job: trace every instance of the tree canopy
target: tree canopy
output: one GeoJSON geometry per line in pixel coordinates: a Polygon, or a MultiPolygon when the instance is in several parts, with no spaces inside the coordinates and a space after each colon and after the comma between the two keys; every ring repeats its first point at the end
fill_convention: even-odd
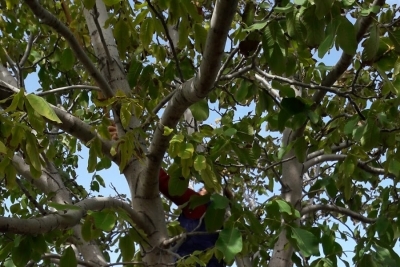
{"type": "Polygon", "coordinates": [[[5,266],[173,266],[178,259],[178,266],[205,265],[213,255],[230,265],[282,267],[301,266],[395,266],[400,260],[394,248],[400,234],[399,186],[400,168],[399,134],[400,76],[400,7],[394,0],[279,0],[275,1],[245,0],[134,0],[89,0],[75,1],[1,0],[0,5],[0,202],[0,262],[5,266]],[[185,233],[176,219],[181,211],[158,193],[158,174],[161,167],[170,174],[169,191],[171,195],[180,195],[192,183],[206,186],[209,195],[192,199],[188,205],[209,204],[204,219],[207,229],[220,235],[213,248],[179,259],[172,249],[187,236],[203,233],[185,233]],[[104,190],[111,180],[100,173],[116,165],[129,195],[104,190]],[[83,156],[86,171],[93,176],[88,189],[76,173],[83,156]],[[27,92],[27,75],[36,76],[41,88],[27,92]],[[114,122],[120,139],[113,141],[107,129],[114,122]],[[350,240],[355,247],[344,246],[350,240]]]}

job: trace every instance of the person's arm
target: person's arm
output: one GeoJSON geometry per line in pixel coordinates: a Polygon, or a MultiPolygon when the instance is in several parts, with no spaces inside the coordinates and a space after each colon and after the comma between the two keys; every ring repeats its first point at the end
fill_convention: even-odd
{"type": "MultiPolygon", "coordinates": [[[[199,195],[198,193],[193,190],[189,188],[180,196],[172,196],[169,194],[168,185],[170,176],[162,169],[160,169],[159,178],[159,189],[162,194],[167,198],[177,205],[182,205],[188,202],[192,196],[199,195]]],[[[189,208],[189,205],[186,205],[182,210],[185,217],[193,219],[200,219],[205,212],[207,207],[205,204],[192,209],[189,208]]]]}

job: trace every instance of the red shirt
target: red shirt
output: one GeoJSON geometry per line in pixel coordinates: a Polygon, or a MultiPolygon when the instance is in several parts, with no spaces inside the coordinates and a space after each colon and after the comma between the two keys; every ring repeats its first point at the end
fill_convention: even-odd
{"type": "MultiPolygon", "coordinates": [[[[169,175],[162,169],[160,169],[159,176],[159,191],[167,198],[177,205],[182,205],[188,202],[192,196],[199,195],[199,193],[189,188],[180,196],[171,196],[168,189],[169,175]]],[[[206,210],[207,206],[205,204],[203,205],[197,206],[196,208],[192,209],[189,208],[189,204],[185,206],[182,211],[184,216],[190,219],[199,219],[202,217],[206,210]]]]}

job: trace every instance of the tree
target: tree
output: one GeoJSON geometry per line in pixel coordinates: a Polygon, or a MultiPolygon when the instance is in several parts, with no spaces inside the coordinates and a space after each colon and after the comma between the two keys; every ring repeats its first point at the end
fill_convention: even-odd
{"type": "MultiPolygon", "coordinates": [[[[267,2],[246,0],[190,1],[167,0],[153,1],[98,0],[70,1],[1,0],[0,98],[2,107],[0,132],[1,174],[0,260],[6,266],[58,265],[63,266],[107,266],[117,256],[119,262],[150,266],[173,265],[176,256],[171,250],[174,243],[186,236],[173,217],[178,213],[167,200],[159,197],[157,176],[161,166],[171,174],[170,193],[180,195],[189,182],[203,183],[211,194],[211,202],[204,219],[208,228],[220,234],[215,247],[178,260],[182,266],[206,262],[213,254],[231,264],[235,259],[238,266],[264,266],[275,267],[304,266],[395,266],[400,260],[394,249],[400,231],[398,178],[400,174],[400,155],[398,146],[400,77],[400,9],[394,1],[304,0],[267,2]],[[105,183],[97,172],[108,168],[116,164],[129,187],[130,196],[102,197],[96,194],[105,183]],[[82,146],[89,147],[87,170],[94,175],[90,188],[84,188],[76,179],[76,169],[82,146]],[[42,89],[27,94],[25,80],[32,73],[37,75],[42,89]],[[355,240],[354,258],[348,259],[339,240],[355,240]],[[107,130],[111,118],[115,121],[120,139],[113,142],[107,130]],[[207,120],[211,113],[220,117],[213,128],[207,120]],[[340,56],[331,64],[330,53],[340,56]]],[[[202,198],[189,203],[196,206],[202,198]]]]}

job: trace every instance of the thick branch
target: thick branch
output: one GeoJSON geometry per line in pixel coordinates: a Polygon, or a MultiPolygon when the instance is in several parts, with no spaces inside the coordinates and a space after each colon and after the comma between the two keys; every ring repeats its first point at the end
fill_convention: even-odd
{"type": "Polygon", "coordinates": [[[161,165],[162,159],[168,145],[168,142],[171,136],[163,136],[164,126],[171,128],[175,128],[180,118],[186,109],[192,104],[204,98],[213,88],[216,77],[221,65],[222,58],[224,51],[226,41],[233,17],[236,12],[238,1],[220,0],[216,4],[211,20],[210,29],[208,33],[202,61],[198,72],[196,76],[183,84],[172,97],[166,109],[156,130],[149,149],[147,165],[143,186],[146,188],[143,192],[148,192],[148,195],[155,195],[157,192],[157,188],[154,188],[154,178],[158,176],[155,175],[161,165]]]}
{"type": "Polygon", "coordinates": [[[107,97],[111,97],[114,95],[112,90],[109,84],[105,78],[98,70],[82,48],[72,32],[60,21],[56,17],[41,6],[38,0],[25,0],[25,3],[29,6],[32,11],[42,22],[51,27],[58,33],[62,35],[70,45],[76,56],[81,62],[89,73],[97,83],[107,97]]]}
{"type": "MultiPolygon", "coordinates": [[[[331,148],[331,152],[334,153],[342,150],[343,149],[350,147],[353,143],[349,141],[345,141],[337,145],[332,146],[331,148]]],[[[316,151],[309,154],[308,153],[307,160],[309,160],[313,158],[324,154],[326,150],[323,149],[316,151]]]]}
{"type": "Polygon", "coordinates": [[[332,211],[340,213],[344,215],[346,215],[352,218],[365,223],[374,223],[378,220],[377,219],[369,218],[365,217],[362,215],[349,209],[332,205],[324,205],[320,204],[322,205],[316,205],[308,206],[302,209],[301,211],[301,215],[312,213],[319,211],[332,211]]]}
{"type": "Polygon", "coordinates": [[[87,211],[92,210],[96,211],[109,208],[112,209],[122,209],[127,212],[127,213],[134,223],[143,229],[145,228],[138,214],[136,214],[129,204],[113,198],[107,197],[97,197],[99,198],[86,199],[74,205],[80,209],[78,210],[71,210],[63,211],[38,218],[24,219],[14,218],[0,217],[0,232],[6,232],[18,234],[37,234],[46,233],[56,229],[67,229],[79,224],[81,219],[86,215],[87,211]]]}

